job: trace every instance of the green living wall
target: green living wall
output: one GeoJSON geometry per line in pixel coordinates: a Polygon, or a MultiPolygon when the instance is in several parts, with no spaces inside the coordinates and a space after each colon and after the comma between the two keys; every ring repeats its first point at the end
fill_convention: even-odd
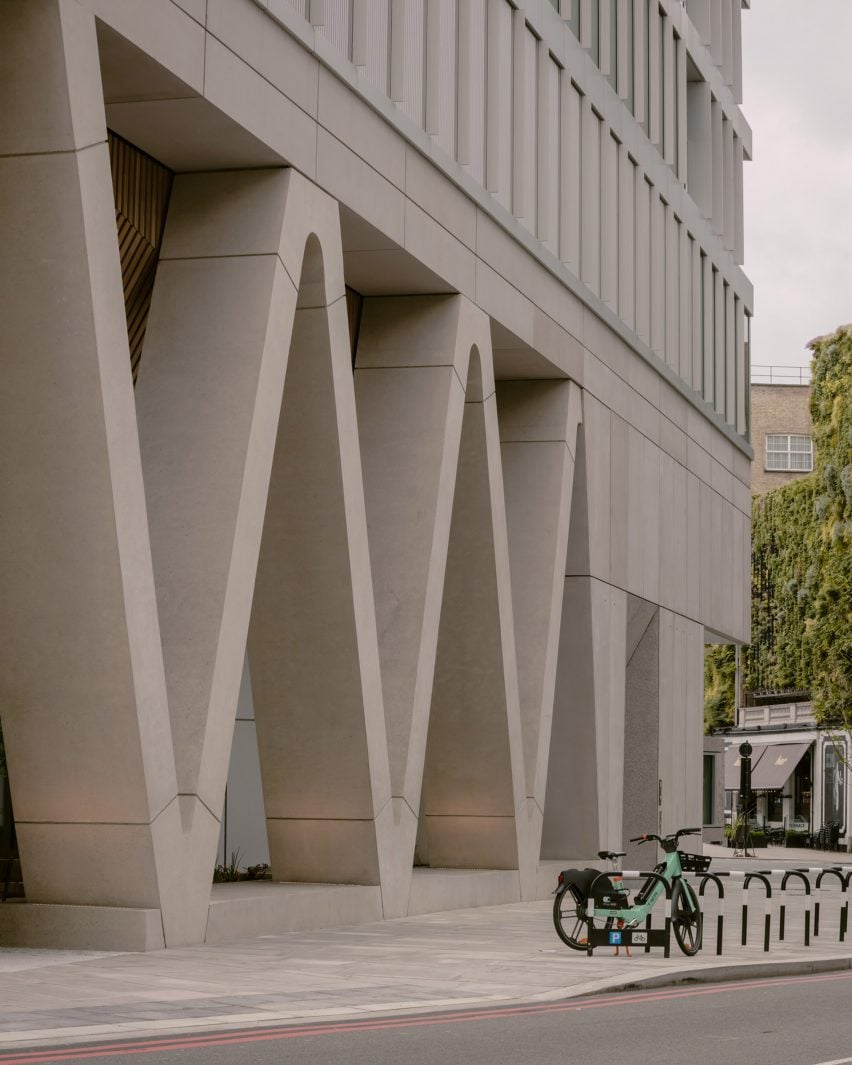
{"type": "Polygon", "coordinates": [[[805,624],[804,639],[811,667],[811,690],[817,715],[826,722],[852,724],[852,326],[844,326],[828,336],[817,339],[810,344],[814,354],[810,405],[816,455],[815,486],[813,510],[813,563],[816,573],[805,624]]]}
{"type": "MultiPolygon", "coordinates": [[[[742,656],[746,691],[791,690],[810,691],[818,718],[825,722],[852,727],[852,327],[848,326],[812,342],[813,359],[810,403],[815,451],[815,472],[752,501],[752,641],[742,656]]],[[[705,728],[734,723],[734,648],[729,646],[708,646],[705,656],[705,728]]]]}

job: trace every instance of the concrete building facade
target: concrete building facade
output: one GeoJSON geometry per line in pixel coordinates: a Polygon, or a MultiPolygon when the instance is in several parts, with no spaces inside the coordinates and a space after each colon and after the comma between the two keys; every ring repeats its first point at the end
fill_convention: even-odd
{"type": "Polygon", "coordinates": [[[0,940],[19,943],[145,949],[548,894],[554,862],[587,858],[644,831],[702,824],[703,642],[748,640],[750,511],[746,352],[752,291],[742,269],[742,166],[751,136],[740,110],[740,0],[496,0],[6,0],[0,8],[0,311],[3,381],[0,391],[0,714],[26,899],[0,906],[0,940]],[[268,848],[272,881],[210,886],[224,819],[268,848]]]}

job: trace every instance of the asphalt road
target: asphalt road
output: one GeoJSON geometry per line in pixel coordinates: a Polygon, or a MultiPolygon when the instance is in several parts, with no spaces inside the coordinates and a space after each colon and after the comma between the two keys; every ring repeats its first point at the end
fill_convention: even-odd
{"type": "Polygon", "coordinates": [[[550,1065],[557,1063],[651,1065],[852,1065],[852,972],[621,993],[551,1003],[482,1010],[212,1033],[94,1045],[0,1053],[0,1065],[34,1065],[47,1062],[158,1065],[393,1065],[550,1065]]]}

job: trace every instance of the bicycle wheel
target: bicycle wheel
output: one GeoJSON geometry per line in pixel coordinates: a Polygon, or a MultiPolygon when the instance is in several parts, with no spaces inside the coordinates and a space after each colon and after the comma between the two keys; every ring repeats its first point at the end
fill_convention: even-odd
{"type": "Polygon", "coordinates": [[[696,955],[702,946],[703,915],[694,892],[689,884],[682,880],[676,880],[672,892],[672,926],[676,940],[682,952],[689,956],[696,955]]]}
{"type": "MultiPolygon", "coordinates": [[[[553,919],[555,928],[559,937],[565,944],[573,949],[585,952],[588,946],[587,935],[586,909],[584,905],[578,905],[568,887],[564,886],[555,896],[553,908],[553,919]]],[[[611,918],[598,920],[596,917],[595,922],[596,927],[610,928],[613,923],[611,918]]]]}

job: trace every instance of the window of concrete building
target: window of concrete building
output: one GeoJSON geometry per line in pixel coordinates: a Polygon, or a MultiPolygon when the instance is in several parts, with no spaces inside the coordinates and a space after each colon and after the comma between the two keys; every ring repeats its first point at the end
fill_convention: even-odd
{"type": "Polygon", "coordinates": [[[666,139],[666,125],[665,116],[666,106],[669,101],[666,100],[666,77],[665,73],[667,64],[666,35],[668,24],[663,8],[659,8],[657,23],[659,39],[658,50],[657,77],[659,85],[657,97],[659,144],[664,156],[667,150],[666,139]]]}
{"type": "Polygon", "coordinates": [[[562,5],[561,12],[571,31],[579,41],[581,39],[580,16],[581,0],[562,0],[562,5]]]}
{"type": "Polygon", "coordinates": [[[650,127],[650,101],[651,97],[650,78],[650,63],[651,57],[650,34],[650,13],[648,3],[643,3],[641,7],[641,24],[640,28],[642,44],[644,48],[644,72],[643,85],[644,99],[642,127],[645,133],[649,135],[650,127]]]}
{"type": "Polygon", "coordinates": [[[813,469],[813,446],[811,437],[803,434],[766,434],[766,458],[765,469],[769,471],[795,471],[808,472],[813,469]]]}
{"type": "Polygon", "coordinates": [[[634,38],[635,34],[634,19],[634,8],[632,0],[628,1],[624,7],[623,15],[626,25],[619,39],[625,43],[625,51],[626,103],[628,108],[635,116],[634,77],[634,38]]]}
{"type": "Polygon", "coordinates": [[[616,0],[599,0],[602,6],[601,13],[601,68],[613,88],[617,90],[618,50],[618,5],[616,0]],[[605,29],[606,39],[602,38],[605,29]]]}
{"type": "Polygon", "coordinates": [[[846,814],[845,787],[846,761],[845,744],[825,743],[823,750],[823,802],[822,819],[823,823],[836,822],[845,830],[846,814]]]}
{"type": "Polygon", "coordinates": [[[679,174],[679,163],[681,132],[680,126],[681,116],[681,70],[678,61],[680,46],[680,37],[674,32],[672,58],[673,66],[672,79],[673,99],[672,103],[673,117],[672,129],[673,133],[672,158],[672,165],[678,176],[686,176],[679,174]]]}
{"type": "Polygon", "coordinates": [[[588,40],[588,48],[591,56],[596,65],[600,65],[600,36],[599,32],[600,18],[600,6],[601,0],[589,0],[589,22],[588,27],[582,27],[583,36],[588,40]]]}

